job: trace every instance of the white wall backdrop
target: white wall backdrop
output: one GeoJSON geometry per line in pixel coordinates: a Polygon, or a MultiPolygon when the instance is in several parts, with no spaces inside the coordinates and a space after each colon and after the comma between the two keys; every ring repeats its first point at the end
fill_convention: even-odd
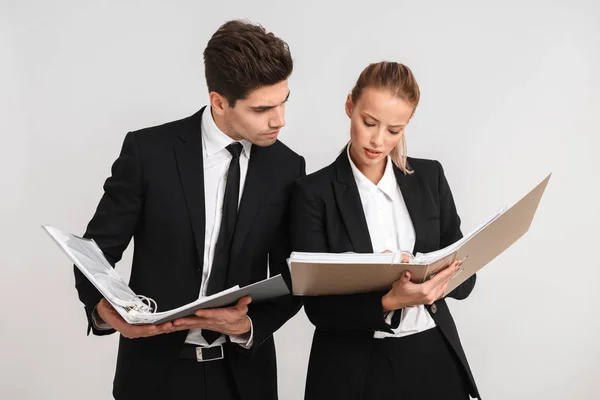
{"type": "MultiPolygon", "coordinates": [[[[503,205],[511,205],[549,172],[554,172],[529,234],[482,271],[474,292],[466,302],[449,301],[478,385],[486,400],[525,399],[597,399],[596,379],[600,376],[599,261],[597,254],[600,221],[598,168],[600,89],[600,4],[596,1],[510,1],[411,1],[325,2],[239,1],[217,2],[183,1],[0,1],[0,224],[0,399],[105,399],[110,397],[118,337],[85,337],[86,319],[75,292],[70,263],[38,226],[44,222],[81,234],[102,193],[102,186],[127,131],[189,116],[208,101],[201,55],[207,41],[220,24],[235,17],[259,22],[289,42],[295,61],[286,126],[280,138],[307,159],[309,173],[330,163],[347,140],[349,125],[342,106],[360,71],[370,62],[388,59],[409,64],[421,85],[422,101],[407,133],[410,155],[442,161],[467,232],[503,205]]],[[[301,400],[313,327],[302,312],[277,333],[280,398],[301,400]]],[[[130,248],[117,271],[129,276],[130,248]]]]}

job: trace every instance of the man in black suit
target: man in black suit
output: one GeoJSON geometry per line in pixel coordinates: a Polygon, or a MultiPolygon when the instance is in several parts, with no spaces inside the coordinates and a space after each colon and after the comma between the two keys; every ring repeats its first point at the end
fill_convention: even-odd
{"type": "MultiPolygon", "coordinates": [[[[291,284],[286,259],[290,254],[289,207],[290,185],[305,173],[305,160],[276,139],[284,123],[285,104],[289,96],[288,81],[294,65],[287,44],[260,26],[240,21],[230,21],[221,26],[210,40],[204,52],[205,68],[210,104],[190,117],[127,134],[120,153],[104,186],[104,194],[84,236],[95,240],[114,267],[133,237],[135,243],[130,285],[135,292],[154,299],[160,310],[171,309],[235,285],[245,286],[271,275],[281,274],[291,284]]],[[[75,268],[76,286],[88,318],[88,334],[105,335],[117,331],[121,333],[113,392],[116,399],[277,399],[275,347],[272,334],[299,310],[301,304],[290,296],[255,304],[245,297],[232,307],[201,311],[194,316],[159,325],[132,326],[126,323],[83,275],[75,268]]]]}

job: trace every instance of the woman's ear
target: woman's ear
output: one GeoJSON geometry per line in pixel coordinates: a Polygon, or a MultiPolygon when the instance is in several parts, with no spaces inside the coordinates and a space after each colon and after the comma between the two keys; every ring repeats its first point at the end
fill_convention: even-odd
{"type": "Polygon", "coordinates": [[[352,96],[353,95],[349,94],[345,103],[345,110],[348,117],[351,118],[351,116],[353,108],[353,103],[352,96]]]}

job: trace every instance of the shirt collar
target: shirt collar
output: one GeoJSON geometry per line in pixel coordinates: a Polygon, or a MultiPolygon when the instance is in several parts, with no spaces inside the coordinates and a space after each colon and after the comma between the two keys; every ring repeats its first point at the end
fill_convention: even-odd
{"type": "Polygon", "coordinates": [[[201,127],[203,148],[205,156],[209,157],[224,149],[229,145],[235,142],[241,143],[243,147],[242,155],[249,159],[251,151],[252,143],[244,139],[236,141],[220,130],[216,124],[212,115],[212,111],[210,106],[207,106],[202,114],[201,127]]]}
{"type": "Polygon", "coordinates": [[[388,154],[384,175],[377,185],[376,185],[371,181],[360,171],[351,158],[349,150],[350,148],[350,142],[346,149],[348,160],[349,160],[353,175],[358,187],[359,193],[361,196],[361,200],[366,200],[362,198],[371,195],[378,189],[382,191],[390,200],[393,200],[394,193],[397,188],[397,183],[394,175],[393,166],[391,159],[388,154]]]}

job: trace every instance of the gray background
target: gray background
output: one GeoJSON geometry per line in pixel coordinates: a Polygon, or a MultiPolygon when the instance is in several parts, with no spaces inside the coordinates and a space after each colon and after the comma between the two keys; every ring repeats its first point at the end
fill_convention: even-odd
{"type": "MultiPolygon", "coordinates": [[[[2,193],[0,200],[0,266],[0,399],[109,399],[118,337],[85,337],[86,321],[75,291],[70,263],[39,227],[44,222],[78,234],[83,231],[102,193],[102,186],[127,131],[189,116],[208,101],[203,74],[202,52],[211,34],[227,19],[247,17],[262,24],[289,42],[295,61],[286,126],[280,138],[307,159],[309,173],[330,163],[347,140],[349,122],[343,111],[344,100],[362,69],[370,62],[386,59],[404,62],[412,68],[422,89],[422,102],[407,132],[409,155],[442,161],[463,221],[463,231],[469,231],[503,205],[511,205],[549,172],[554,172],[529,234],[481,272],[475,291],[466,302],[449,301],[474,373],[485,399],[598,399],[593,381],[600,375],[600,335],[598,288],[600,262],[596,253],[599,228],[597,158],[600,97],[600,4],[596,1],[501,1],[483,5],[481,1],[370,1],[366,2],[282,1],[175,2],[143,1],[5,1],[0,1],[0,169],[2,193]]],[[[313,327],[302,312],[277,333],[281,399],[301,399],[313,327]]],[[[132,253],[130,248],[117,270],[127,278],[132,253]]]]}

